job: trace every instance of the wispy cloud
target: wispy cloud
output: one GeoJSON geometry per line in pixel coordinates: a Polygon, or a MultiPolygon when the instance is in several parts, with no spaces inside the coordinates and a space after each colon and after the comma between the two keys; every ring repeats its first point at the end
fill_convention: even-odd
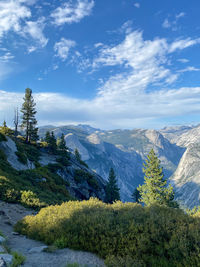
{"type": "Polygon", "coordinates": [[[189,66],[183,69],[177,71],[181,73],[188,72],[192,72],[195,71],[193,72],[200,71],[200,68],[197,68],[193,66],[189,66]]]}
{"type": "Polygon", "coordinates": [[[169,48],[169,53],[172,53],[176,51],[176,50],[180,50],[193,46],[197,44],[200,44],[200,38],[195,39],[187,38],[188,39],[183,39],[177,40],[172,43],[169,48]]]}
{"type": "Polygon", "coordinates": [[[0,2],[0,37],[1,39],[11,32],[13,32],[21,37],[28,38],[26,37],[31,36],[33,41],[37,42],[34,46],[29,44],[31,42],[28,42],[28,53],[35,51],[39,47],[45,47],[48,41],[48,40],[44,35],[43,31],[45,26],[45,22],[44,18],[40,18],[36,21],[31,20],[32,15],[29,5],[33,5],[37,0],[4,0],[0,2]]]}
{"type": "Polygon", "coordinates": [[[67,59],[70,49],[76,46],[76,42],[72,40],[64,39],[66,38],[61,38],[60,42],[58,42],[54,45],[54,49],[56,53],[56,55],[62,59],[64,62],[67,59]]]}
{"type": "Polygon", "coordinates": [[[189,60],[185,58],[181,58],[176,61],[178,61],[182,63],[186,63],[190,61],[189,60]]]}
{"type": "MultiPolygon", "coordinates": [[[[41,47],[45,47],[47,45],[48,41],[48,40],[44,35],[43,31],[45,26],[45,19],[43,18],[38,19],[40,20],[34,21],[28,21],[27,20],[26,25],[23,30],[24,32],[24,33],[28,34],[36,41],[40,48],[41,47]]],[[[35,51],[36,46],[30,48],[30,46],[28,49],[29,53],[35,51]]]]}
{"type": "Polygon", "coordinates": [[[176,31],[178,29],[177,25],[180,18],[184,17],[186,14],[183,12],[179,12],[181,13],[176,14],[173,19],[170,20],[170,18],[166,18],[163,23],[163,25],[162,23],[163,28],[169,29],[170,28],[174,31],[176,31]]]}
{"type": "Polygon", "coordinates": [[[15,32],[19,33],[22,27],[21,23],[26,19],[31,17],[31,12],[29,8],[23,5],[22,4],[20,1],[6,0],[5,2],[4,0],[0,2],[0,37],[1,37],[6,33],[11,30],[15,32]]]}
{"type": "Polygon", "coordinates": [[[94,6],[94,0],[73,0],[75,1],[70,1],[65,3],[61,6],[55,9],[51,16],[53,19],[53,23],[57,25],[62,25],[66,23],[67,24],[76,23],[83,19],[85,17],[90,15],[94,6]]]}
{"type": "Polygon", "coordinates": [[[134,2],[134,6],[137,8],[140,8],[140,3],[136,2],[135,4],[134,2]]]}

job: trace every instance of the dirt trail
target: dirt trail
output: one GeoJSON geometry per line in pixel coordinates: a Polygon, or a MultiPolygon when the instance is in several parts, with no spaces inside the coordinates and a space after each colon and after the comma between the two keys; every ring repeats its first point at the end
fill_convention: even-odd
{"type": "Polygon", "coordinates": [[[65,267],[67,263],[73,263],[75,262],[81,264],[82,266],[87,265],[87,267],[103,267],[104,265],[103,261],[93,254],[85,252],[78,251],[74,251],[70,249],[57,250],[51,253],[43,252],[30,252],[30,248],[31,249],[46,245],[42,243],[34,240],[29,239],[24,236],[20,235],[15,235],[13,228],[13,226],[16,222],[22,218],[27,215],[32,214],[32,212],[17,204],[10,204],[0,201],[0,231],[6,236],[7,240],[7,244],[10,249],[21,253],[26,257],[26,261],[23,267],[65,267]]]}

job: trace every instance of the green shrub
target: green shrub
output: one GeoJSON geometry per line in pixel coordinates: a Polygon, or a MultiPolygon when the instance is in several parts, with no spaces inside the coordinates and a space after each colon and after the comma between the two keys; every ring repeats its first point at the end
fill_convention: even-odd
{"type": "Polygon", "coordinates": [[[97,181],[91,173],[90,175],[90,173],[80,169],[76,169],[74,175],[74,179],[76,183],[83,183],[85,181],[92,187],[97,190],[99,189],[99,186],[97,181]]]}
{"type": "Polygon", "coordinates": [[[14,260],[13,258],[13,262],[10,267],[18,267],[22,265],[23,265],[24,261],[25,263],[26,257],[24,256],[20,253],[16,252],[12,252],[11,255],[12,253],[14,260]]]}
{"type": "Polygon", "coordinates": [[[0,142],[5,141],[7,141],[6,137],[1,131],[0,133],[0,142]]]}
{"type": "Polygon", "coordinates": [[[21,203],[28,207],[32,207],[35,208],[40,207],[44,207],[45,205],[45,203],[41,203],[39,198],[37,198],[36,194],[29,190],[30,191],[21,191],[21,203]]]}
{"type": "Polygon", "coordinates": [[[57,162],[64,166],[69,166],[70,164],[69,159],[66,157],[60,157],[56,159],[57,162]]]}
{"type": "Polygon", "coordinates": [[[62,248],[67,247],[74,249],[89,251],[97,254],[101,257],[106,259],[108,266],[114,266],[119,259],[119,266],[128,266],[136,263],[140,266],[163,267],[177,267],[200,266],[200,249],[199,245],[200,235],[200,213],[193,216],[186,215],[182,210],[161,206],[156,206],[144,207],[135,203],[123,203],[119,201],[112,204],[106,204],[96,199],[91,198],[89,201],[70,201],[59,206],[51,206],[41,209],[39,213],[35,216],[27,216],[15,225],[15,230],[27,235],[31,238],[41,240],[49,244],[55,244],[62,248]]]}
{"type": "MultiPolygon", "coordinates": [[[[8,127],[0,126],[0,131],[1,135],[8,136],[13,136],[14,132],[13,130],[8,127]]],[[[5,141],[7,140],[2,140],[5,141]]]]}
{"type": "Polygon", "coordinates": [[[18,159],[22,164],[26,165],[27,163],[27,158],[25,154],[19,151],[16,151],[15,154],[17,155],[18,159]]]}

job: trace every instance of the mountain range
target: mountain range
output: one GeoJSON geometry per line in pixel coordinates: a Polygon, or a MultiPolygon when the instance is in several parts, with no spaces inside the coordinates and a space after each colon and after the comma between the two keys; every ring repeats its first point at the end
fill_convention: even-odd
{"type": "Polygon", "coordinates": [[[130,201],[132,193],[138,185],[143,183],[143,179],[144,175],[142,171],[143,164],[151,148],[154,149],[161,162],[165,176],[174,187],[176,193],[176,197],[182,205],[191,208],[199,204],[200,194],[200,126],[184,126],[166,127],[160,130],[139,129],[127,130],[103,130],[94,128],[87,125],[80,125],[74,126],[70,125],[59,127],[51,126],[39,127],[39,133],[40,137],[44,137],[46,131],[53,131],[56,137],[64,134],[67,145],[71,151],[78,149],[83,159],[89,166],[94,171],[107,180],[110,167],[113,167],[117,176],[122,201],[130,201]]]}

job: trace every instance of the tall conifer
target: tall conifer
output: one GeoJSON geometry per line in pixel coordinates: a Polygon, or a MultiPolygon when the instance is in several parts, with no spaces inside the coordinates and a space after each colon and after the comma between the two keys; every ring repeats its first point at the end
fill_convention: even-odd
{"type": "Polygon", "coordinates": [[[143,165],[144,165],[143,171],[145,175],[144,178],[144,183],[143,185],[138,187],[141,196],[140,201],[141,202],[145,204],[147,206],[154,204],[171,206],[175,207],[177,204],[174,200],[173,202],[174,197],[174,193],[173,188],[171,185],[167,186],[167,181],[164,177],[162,167],[160,167],[160,161],[157,157],[153,149],[152,149],[147,157],[147,159],[143,165]]]}
{"type": "Polygon", "coordinates": [[[33,98],[32,94],[32,90],[29,88],[28,87],[25,91],[24,103],[23,104],[21,109],[22,115],[22,123],[21,125],[22,129],[25,129],[25,134],[26,142],[29,143],[31,142],[29,141],[36,141],[38,138],[37,131],[38,133],[38,128],[36,127],[37,123],[35,116],[37,112],[35,107],[36,105],[33,98]]]}
{"type": "Polygon", "coordinates": [[[119,191],[120,189],[118,188],[116,176],[113,168],[111,168],[109,172],[109,177],[108,182],[106,186],[106,191],[105,189],[106,193],[105,202],[110,203],[112,203],[117,200],[120,200],[120,196],[119,191]]]}

